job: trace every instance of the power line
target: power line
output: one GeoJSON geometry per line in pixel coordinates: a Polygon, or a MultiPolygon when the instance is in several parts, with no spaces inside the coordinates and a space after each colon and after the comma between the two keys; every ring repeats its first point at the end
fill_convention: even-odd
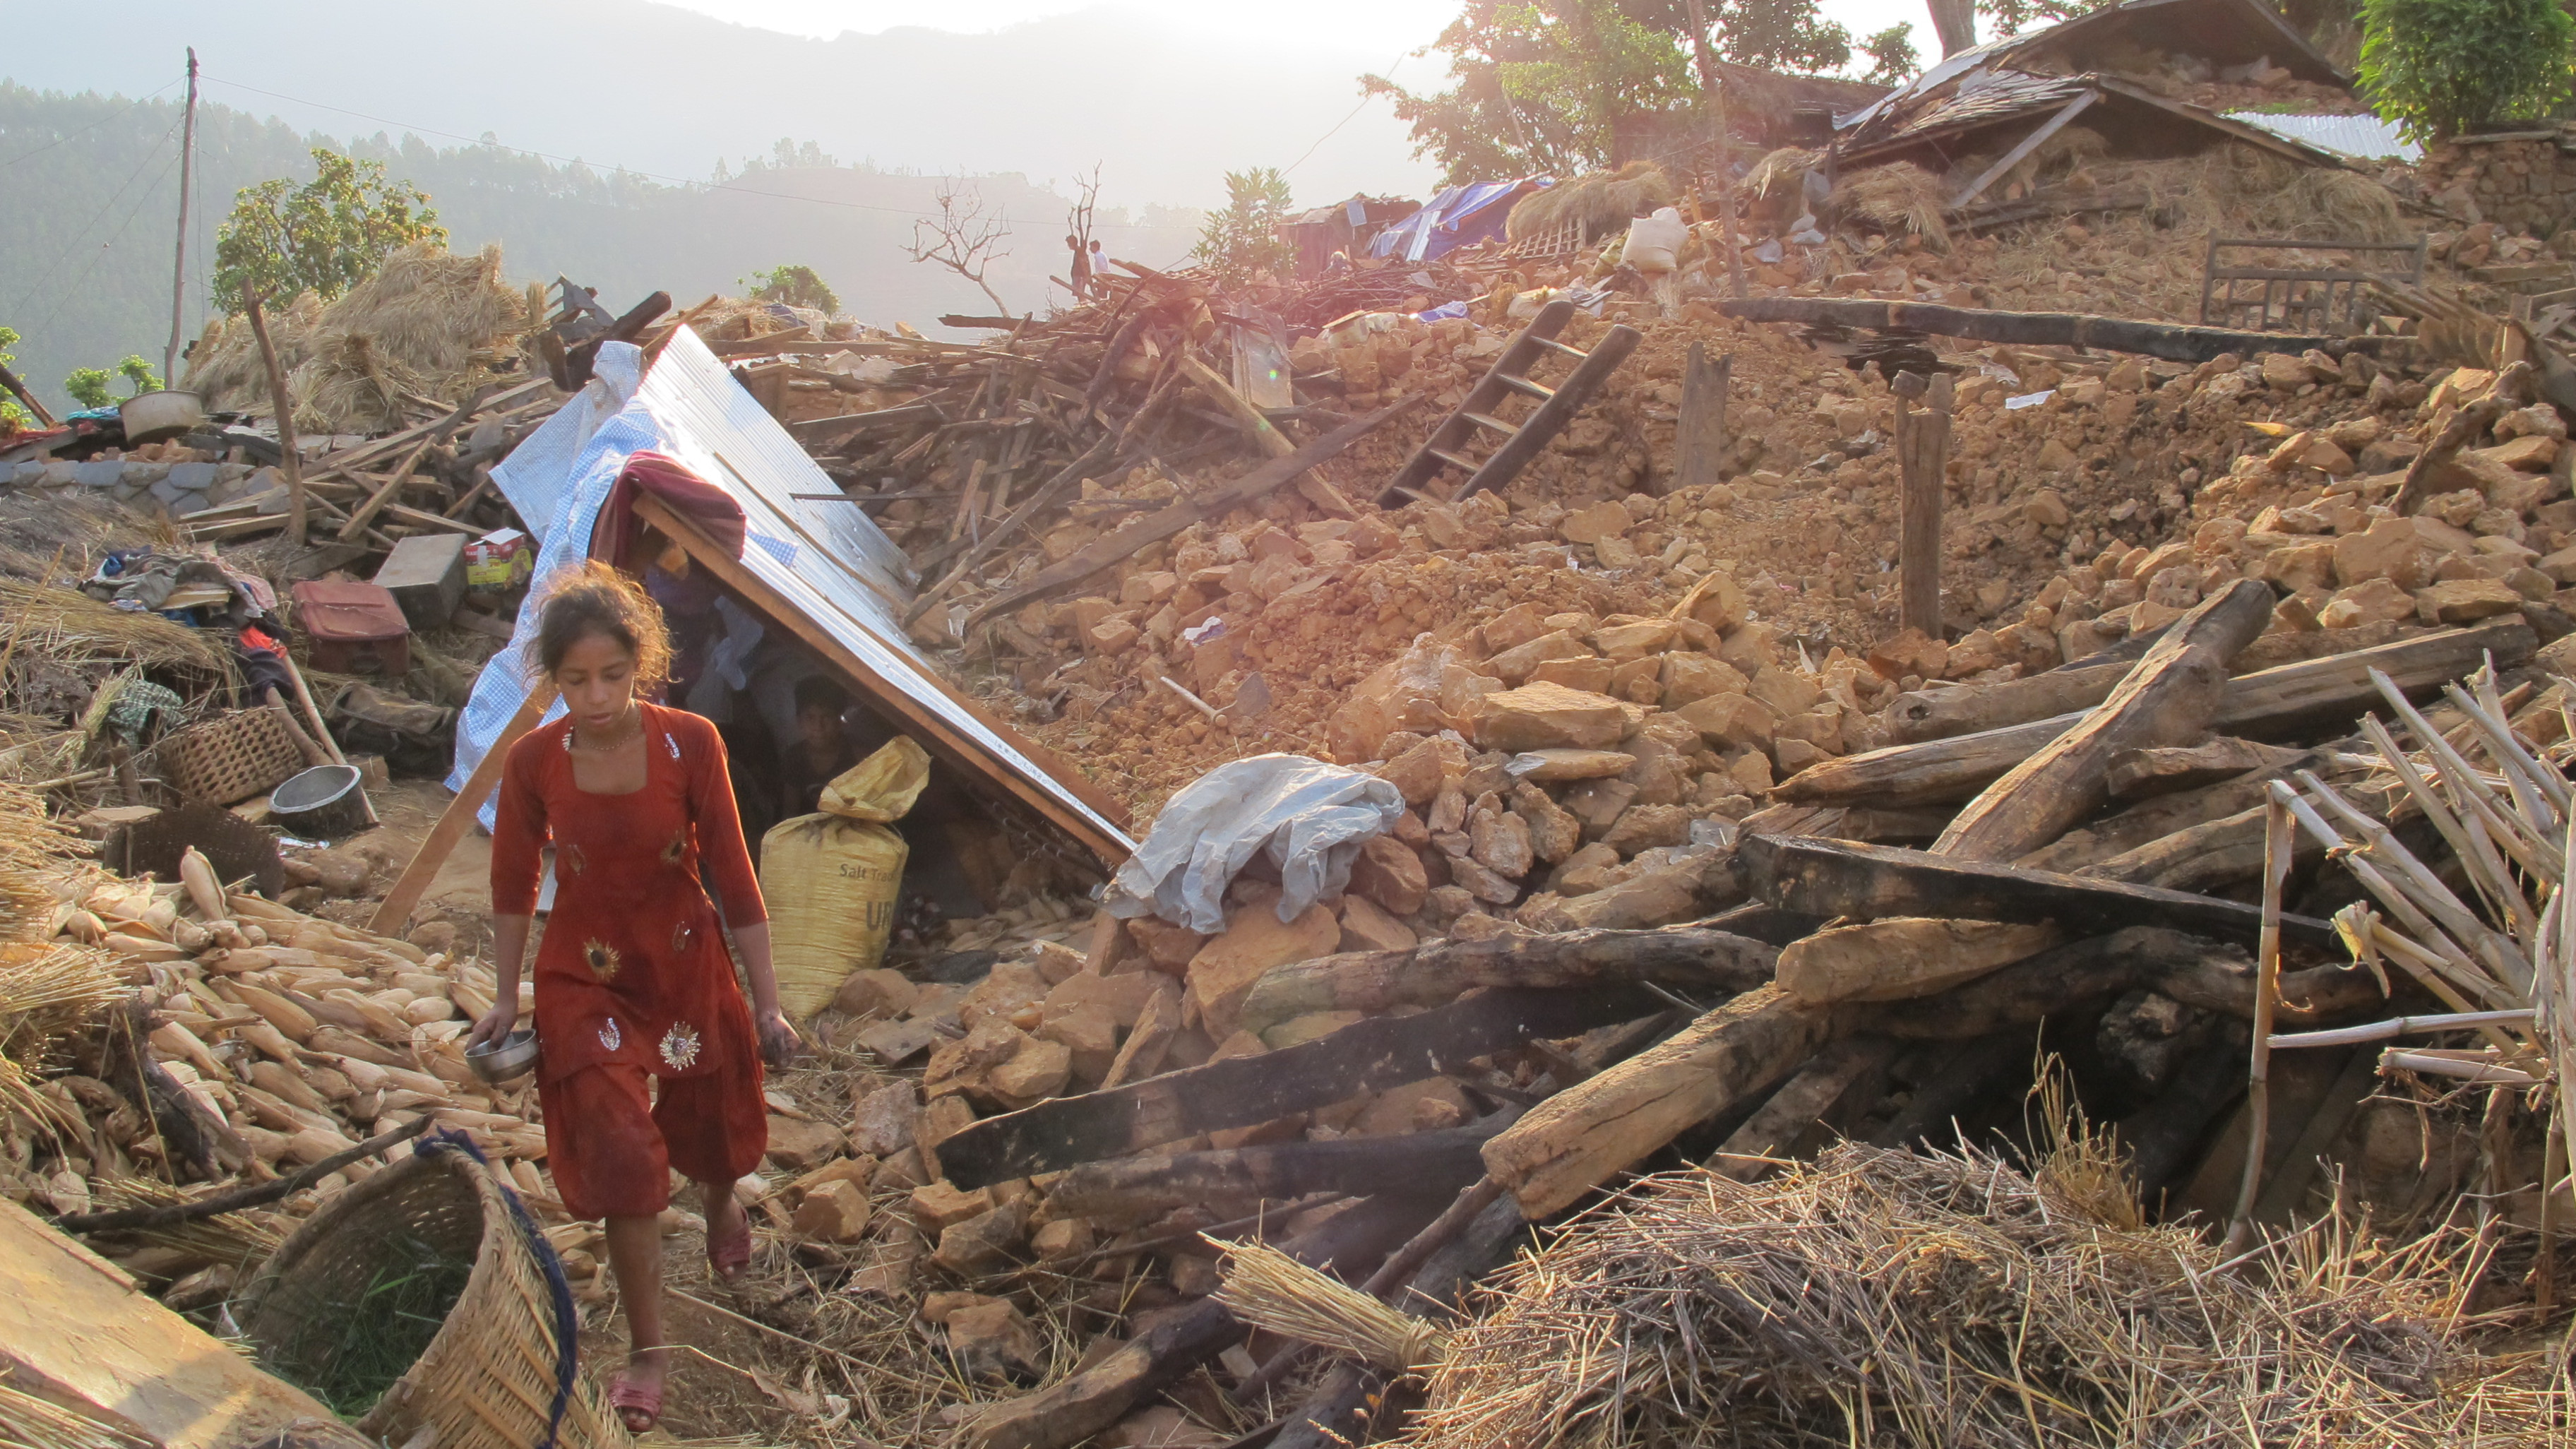
{"type": "MultiPolygon", "coordinates": [[[[1360,102],[1321,136],[1298,158],[1281,170],[1283,176],[1297,169],[1328,141],[1378,97],[1373,94],[1364,94],[1360,102]]],[[[1409,50],[1401,53],[1384,68],[1383,75],[1391,80],[1393,72],[1406,60],[1417,53],[1409,50]]]]}
{"type": "MultiPolygon", "coordinates": [[[[591,166],[587,161],[521,147],[509,146],[296,97],[201,73],[201,79],[263,96],[366,120],[385,126],[533,157],[556,164],[591,166]]],[[[727,192],[766,199],[796,201],[922,220],[940,220],[936,213],[779,192],[770,192],[718,182],[706,182],[619,166],[615,172],[697,190],[727,192]]],[[[1139,222],[1101,224],[1135,230],[1170,230],[1139,222]]],[[[1037,224],[1002,214],[995,219],[1006,225],[1037,224]]]]}

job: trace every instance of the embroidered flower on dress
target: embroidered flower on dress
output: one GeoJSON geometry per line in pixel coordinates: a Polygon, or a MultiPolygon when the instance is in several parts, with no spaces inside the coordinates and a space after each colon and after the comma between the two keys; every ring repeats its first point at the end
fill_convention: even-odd
{"type": "Polygon", "coordinates": [[[700,1053],[700,1039],[698,1033],[685,1022],[675,1022],[660,1041],[659,1049],[662,1059],[675,1070],[685,1070],[695,1063],[700,1053]]]}
{"type": "Polygon", "coordinates": [[[694,940],[694,925],[687,921],[683,921],[674,928],[671,950],[674,957],[685,954],[694,940]]]}
{"type": "Polygon", "coordinates": [[[615,1017],[609,1017],[604,1020],[597,1033],[599,1041],[605,1049],[614,1052],[622,1046],[622,1034],[615,1017]]]}
{"type": "Polygon", "coordinates": [[[682,758],[680,750],[672,736],[666,732],[663,737],[670,756],[675,762],[682,758]]]}
{"type": "Polygon", "coordinates": [[[564,866],[569,874],[576,875],[582,874],[586,868],[586,856],[577,843],[566,842],[558,848],[558,859],[564,866]]]}
{"type": "Polygon", "coordinates": [[[596,979],[604,983],[613,981],[622,967],[622,960],[619,952],[612,946],[594,938],[584,944],[584,961],[596,979]]]}
{"type": "Polygon", "coordinates": [[[687,838],[685,833],[674,835],[661,851],[661,859],[666,864],[677,864],[683,857],[687,847],[687,838]]]}

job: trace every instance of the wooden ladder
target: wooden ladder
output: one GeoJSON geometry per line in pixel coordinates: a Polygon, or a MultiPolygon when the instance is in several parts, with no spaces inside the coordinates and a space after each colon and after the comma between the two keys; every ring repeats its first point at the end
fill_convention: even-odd
{"type": "Polygon", "coordinates": [[[1589,352],[1555,340],[1576,311],[1573,302],[1561,298],[1546,304],[1532,321],[1506,345],[1488,372],[1377,497],[1380,508],[1396,508],[1411,500],[1453,501],[1486,489],[1501,489],[1564,428],[1638,344],[1642,334],[1625,324],[1614,325],[1589,352]],[[1554,353],[1575,359],[1573,372],[1552,389],[1527,376],[1534,366],[1554,353]],[[1469,476],[1447,500],[1438,499],[1426,489],[1443,467],[1452,467],[1469,476]],[[1518,425],[1501,419],[1495,413],[1514,393],[1534,399],[1538,406],[1518,425]],[[1469,440],[1480,430],[1502,435],[1502,442],[1481,463],[1464,455],[1469,440]]]}

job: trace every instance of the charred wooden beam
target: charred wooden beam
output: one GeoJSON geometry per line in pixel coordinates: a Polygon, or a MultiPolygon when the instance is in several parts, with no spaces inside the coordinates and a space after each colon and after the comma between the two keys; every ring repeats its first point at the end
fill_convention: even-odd
{"type": "Polygon", "coordinates": [[[2067,346],[2135,353],[2171,361],[2199,363],[2230,353],[2248,356],[2266,352],[2301,353],[2315,348],[2338,356],[2357,339],[2250,332],[2067,313],[2009,312],[1877,300],[1778,297],[1721,300],[1717,305],[1725,315],[1756,322],[1794,322],[1880,330],[1902,330],[2022,346],[2067,346]]]}
{"type": "Polygon", "coordinates": [[[943,1176],[968,1189],[1136,1152],[1203,1132],[1247,1126],[1459,1069],[1475,1059],[1535,1038],[1561,1038],[1650,1014],[1661,1004],[1640,988],[1575,992],[1499,989],[1412,1016],[1362,1021],[1310,1042],[1254,1057],[1228,1059],[1107,1090],[1047,1101],[975,1123],[942,1141],[936,1150],[943,1176]]]}
{"type": "Polygon", "coordinates": [[[1289,1200],[1327,1191],[1359,1196],[1401,1190],[1426,1174],[1471,1177],[1482,1171],[1478,1148],[1510,1120],[1501,1115],[1464,1127],[1394,1136],[1291,1142],[1178,1154],[1131,1156],[1084,1164],[1066,1172],[1047,1192],[1047,1217],[1081,1217],[1098,1221],[1136,1221],[1192,1203],[1234,1198],[1289,1200]]]}
{"type": "Polygon", "coordinates": [[[1241,1008],[1241,1026],[1258,1034],[1278,1023],[1312,1012],[1343,1010],[1374,1012],[1457,1001],[1470,990],[1487,987],[1566,988],[1644,981],[1685,990],[1714,989],[1731,994],[1752,989],[1771,977],[1778,948],[1721,930],[1677,927],[1655,930],[1581,930],[1537,937],[1512,936],[1476,941],[1441,940],[1406,950],[1343,953],[1272,968],[1253,985],[1241,1008]]]}
{"type": "MultiPolygon", "coordinates": [[[[2261,911],[2253,905],[2181,892],[1945,857],[1913,850],[1804,838],[1747,834],[1737,847],[1756,897],[1782,909],[1826,917],[1924,916],[1995,921],[2053,921],[2072,931],[2110,931],[2126,926],[2162,926],[2252,943],[2259,931],[2261,911]]],[[[2283,917],[2284,940],[2330,949],[2337,940],[2331,923],[2302,916],[2283,917]]]]}

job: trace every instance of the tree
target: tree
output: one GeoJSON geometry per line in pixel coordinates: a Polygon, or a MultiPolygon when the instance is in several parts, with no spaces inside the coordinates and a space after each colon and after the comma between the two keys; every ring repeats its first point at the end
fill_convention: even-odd
{"type": "Polygon", "coordinates": [[[245,285],[269,299],[285,299],[309,289],[328,302],[376,271],[390,252],[421,241],[443,245],[449,237],[419,187],[389,180],[381,162],[357,160],[317,146],[310,153],[318,168],[315,179],[301,187],[277,178],[243,189],[217,237],[214,303],[223,310],[240,312],[245,285]]]}
{"type": "Polygon", "coordinates": [[[1993,39],[2013,36],[2080,16],[2102,8],[2115,0],[1983,0],[1975,7],[1993,20],[1988,32],[1993,39]]]}
{"type": "Polygon", "coordinates": [[[1388,96],[1411,129],[1415,155],[1436,157],[1452,183],[1526,174],[1575,175],[1609,165],[1615,121],[1624,114],[1673,106],[1697,93],[1672,30],[1638,22],[1617,0],[1536,0],[1532,3],[1470,0],[1427,49],[1445,53],[1454,85],[1436,94],[1415,94],[1378,75],[1361,78],[1367,94],[1388,96]]]}
{"type": "Polygon", "coordinates": [[[2365,0],[2359,75],[2361,88],[2379,114],[2396,122],[2409,139],[2431,142],[2486,123],[2544,117],[2570,94],[2571,33],[2576,24],[2556,0],[2365,0]]]}
{"type": "MultiPolygon", "coordinates": [[[[1709,25],[1708,39],[1716,56],[1729,62],[1777,71],[1814,74],[1837,72],[1849,64],[1853,54],[1852,38],[1846,26],[1824,19],[1815,0],[1701,0],[1696,8],[1709,25]]],[[[1621,10],[1636,22],[1688,44],[1694,32],[1693,0],[1621,0],[1621,10]]]]}
{"type": "Polygon", "coordinates": [[[1291,211],[1291,190],[1283,174],[1275,168],[1256,168],[1224,175],[1229,197],[1227,208],[1209,216],[1193,255],[1228,281],[1243,281],[1260,272],[1283,270],[1293,258],[1293,246],[1279,234],[1291,211]]]}
{"type": "Polygon", "coordinates": [[[161,389],[164,385],[147,360],[139,355],[129,354],[112,371],[101,368],[81,368],[73,370],[65,380],[64,388],[84,409],[104,408],[116,400],[109,383],[114,376],[123,376],[129,384],[128,398],[161,389]]]}
{"type": "Polygon", "coordinates": [[[811,266],[799,264],[782,264],[765,272],[755,271],[750,278],[742,279],[741,285],[757,284],[749,295],[755,300],[820,311],[828,315],[838,314],[840,304],[836,294],[811,266]]]}
{"type": "MultiPolygon", "coordinates": [[[[34,421],[17,402],[15,398],[7,395],[5,389],[0,389],[0,435],[32,425],[34,421]]],[[[8,326],[0,325],[0,368],[5,368],[16,359],[8,349],[19,341],[21,334],[8,326]]]]}
{"type": "Polygon", "coordinates": [[[979,192],[973,184],[943,179],[935,196],[938,216],[916,219],[909,254],[915,263],[928,262],[947,268],[978,286],[1001,314],[1008,315],[1010,308],[984,278],[991,262],[1010,254],[999,246],[1010,234],[1006,223],[985,214],[979,192]]]}
{"type": "Polygon", "coordinates": [[[1873,64],[1863,78],[1872,83],[1894,87],[1901,84],[1921,70],[1920,58],[1911,40],[1911,24],[1899,23],[1865,38],[1860,48],[1873,64]]]}

